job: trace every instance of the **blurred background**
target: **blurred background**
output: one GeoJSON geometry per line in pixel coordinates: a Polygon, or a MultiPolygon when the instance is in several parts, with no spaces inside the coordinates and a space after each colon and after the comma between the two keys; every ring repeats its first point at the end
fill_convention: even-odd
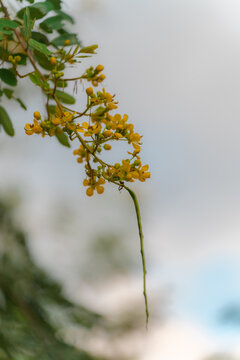
{"type": "MultiPolygon", "coordinates": [[[[72,155],[72,149],[65,149],[54,140],[35,136],[26,137],[23,130],[25,123],[31,121],[31,112],[45,108],[39,90],[31,87],[31,102],[29,98],[30,82],[24,80],[18,91],[28,105],[28,114],[11,105],[10,113],[15,125],[16,135],[13,139],[0,132],[0,197],[4,208],[16,226],[24,231],[31,261],[62,286],[64,296],[105,319],[101,324],[94,320],[92,326],[81,330],[70,326],[65,336],[69,343],[97,356],[108,358],[151,360],[240,360],[240,224],[239,220],[240,204],[240,141],[240,4],[238,0],[120,0],[68,0],[63,7],[77,20],[73,28],[85,45],[99,44],[98,54],[80,65],[78,70],[80,75],[89,64],[104,64],[106,76],[105,88],[119,100],[119,113],[127,113],[143,138],[142,157],[144,163],[149,163],[152,176],[146,183],[133,184],[141,206],[148,272],[147,282],[151,316],[147,333],[144,326],[144,303],[142,295],[142,276],[137,227],[133,206],[128,195],[108,185],[103,196],[86,197],[82,184],[83,171],[72,155]]],[[[84,97],[80,88],[77,99],[80,108],[84,97]]],[[[2,240],[6,235],[0,226],[2,240]]]]}

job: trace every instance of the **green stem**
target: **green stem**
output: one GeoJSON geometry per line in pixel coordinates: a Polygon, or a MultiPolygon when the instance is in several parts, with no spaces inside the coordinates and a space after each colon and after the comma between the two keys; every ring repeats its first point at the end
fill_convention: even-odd
{"type": "Polygon", "coordinates": [[[124,185],[123,187],[127,190],[131,197],[134,203],[136,214],[138,226],[140,242],[140,249],[142,261],[143,273],[143,292],[145,303],[146,324],[147,329],[149,316],[148,302],[146,286],[146,273],[147,275],[146,264],[144,248],[143,235],[141,219],[140,210],[136,194],[129,188],[128,187],[124,185]]]}

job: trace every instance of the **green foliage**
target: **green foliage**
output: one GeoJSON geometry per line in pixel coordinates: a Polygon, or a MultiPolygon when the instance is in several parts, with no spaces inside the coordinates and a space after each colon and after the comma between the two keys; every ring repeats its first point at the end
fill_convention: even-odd
{"type": "Polygon", "coordinates": [[[53,280],[33,262],[26,244],[26,238],[23,232],[15,225],[11,215],[11,208],[0,201],[0,319],[0,359],[28,360],[32,359],[45,360],[91,360],[98,359],[85,351],[78,350],[66,343],[62,335],[66,331],[68,327],[73,325],[76,327],[90,329],[97,325],[104,326],[104,319],[98,314],[88,310],[85,307],[74,304],[62,294],[61,286],[53,280]]]}
{"type": "Polygon", "coordinates": [[[14,129],[10,118],[8,114],[5,109],[1,106],[0,107],[0,126],[1,124],[7,135],[8,134],[10,136],[14,136],[14,129]]]}

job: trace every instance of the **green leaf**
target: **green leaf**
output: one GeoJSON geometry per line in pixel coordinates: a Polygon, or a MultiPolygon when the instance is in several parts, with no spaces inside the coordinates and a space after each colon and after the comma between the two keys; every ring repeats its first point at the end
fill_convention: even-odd
{"type": "Polygon", "coordinates": [[[96,54],[95,51],[98,47],[98,45],[92,45],[90,46],[89,46],[81,48],[81,51],[80,49],[79,53],[83,53],[96,54]]]}
{"type": "Polygon", "coordinates": [[[68,136],[63,132],[59,134],[55,134],[55,135],[60,143],[65,146],[70,148],[71,147],[69,141],[68,136]]]}
{"type": "Polygon", "coordinates": [[[33,31],[32,34],[32,39],[36,40],[38,42],[42,43],[46,45],[49,45],[49,41],[47,37],[43,34],[39,32],[33,31]]]}
{"type": "Polygon", "coordinates": [[[14,136],[14,129],[11,121],[8,114],[5,109],[1,106],[0,107],[0,123],[5,131],[9,136],[14,136]]]}
{"type": "MultiPolygon", "coordinates": [[[[52,10],[54,10],[54,5],[48,0],[49,1],[39,2],[31,6],[28,6],[30,14],[31,19],[40,19],[44,17],[46,15],[52,10]]],[[[19,19],[23,19],[26,7],[22,9],[17,13],[17,16],[19,19]]]]}
{"type": "Polygon", "coordinates": [[[13,30],[20,25],[19,23],[8,19],[2,18],[0,20],[0,32],[8,35],[12,34],[13,30]]]}
{"type": "Polygon", "coordinates": [[[57,87],[62,88],[66,88],[68,86],[68,82],[66,81],[59,80],[57,83],[57,87]]]}
{"type": "Polygon", "coordinates": [[[7,84],[11,86],[16,86],[17,84],[17,80],[16,75],[11,71],[13,70],[5,69],[0,69],[0,79],[6,83],[7,84]]]}
{"type": "Polygon", "coordinates": [[[36,72],[34,72],[30,74],[29,75],[30,80],[36,85],[42,87],[42,84],[41,77],[39,73],[35,71],[36,72]]]}
{"type": "Polygon", "coordinates": [[[31,20],[30,15],[29,7],[27,7],[24,14],[24,35],[26,39],[29,39],[31,36],[31,31],[34,25],[34,21],[31,20]]]}
{"type": "Polygon", "coordinates": [[[72,24],[74,24],[74,19],[72,17],[61,10],[56,10],[58,11],[54,11],[63,18],[62,19],[67,21],[71,23],[72,24]]]}
{"type": "Polygon", "coordinates": [[[55,114],[56,110],[56,105],[49,105],[49,110],[50,114],[55,114]]]}
{"type": "Polygon", "coordinates": [[[48,33],[52,33],[54,31],[52,30],[57,30],[62,28],[63,26],[62,22],[63,20],[61,16],[57,15],[57,16],[50,17],[45,20],[41,23],[40,24],[40,28],[44,30],[44,31],[48,33]]]}
{"type": "Polygon", "coordinates": [[[24,110],[27,110],[27,108],[23,101],[19,98],[15,98],[15,99],[20,105],[24,110]]]}
{"type": "Polygon", "coordinates": [[[11,99],[14,91],[11,89],[5,88],[4,87],[3,92],[8,99],[11,99]]]}
{"type": "Polygon", "coordinates": [[[46,45],[35,40],[34,39],[30,39],[29,41],[29,45],[32,50],[36,50],[47,56],[49,56],[51,53],[48,49],[46,45]]]}
{"type": "Polygon", "coordinates": [[[0,46],[0,58],[5,61],[8,59],[9,53],[6,49],[5,47],[0,46]]]}
{"type": "Polygon", "coordinates": [[[54,10],[60,10],[61,8],[61,4],[62,0],[49,0],[47,1],[51,2],[54,7],[54,10]]]}
{"type": "Polygon", "coordinates": [[[56,93],[55,93],[58,99],[62,102],[66,104],[71,104],[69,105],[75,104],[76,101],[74,97],[69,94],[59,90],[56,90],[56,93]]]}
{"type": "Polygon", "coordinates": [[[34,57],[36,61],[37,61],[40,66],[46,70],[51,71],[54,67],[50,62],[48,58],[46,56],[39,52],[38,51],[34,51],[34,57]]]}
{"type": "Polygon", "coordinates": [[[55,46],[57,47],[60,46],[64,46],[64,44],[66,40],[70,40],[70,44],[72,45],[74,44],[78,44],[80,43],[77,37],[77,34],[74,34],[66,33],[62,35],[61,35],[54,39],[53,39],[51,43],[55,46]]]}

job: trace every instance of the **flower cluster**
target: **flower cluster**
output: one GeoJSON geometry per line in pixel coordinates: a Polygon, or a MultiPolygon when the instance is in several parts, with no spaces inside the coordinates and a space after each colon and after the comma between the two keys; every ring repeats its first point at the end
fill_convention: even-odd
{"type": "MultiPolygon", "coordinates": [[[[95,93],[92,87],[86,88],[87,100],[87,104],[86,109],[82,112],[75,112],[65,108],[62,104],[56,106],[54,114],[49,114],[48,117],[43,119],[38,111],[34,111],[34,117],[33,124],[26,124],[25,131],[27,135],[37,134],[53,136],[64,132],[71,141],[78,139],[80,143],[79,147],[72,152],[77,158],[77,162],[85,164],[86,179],[83,181],[83,185],[87,187],[86,192],[87,196],[92,196],[95,190],[98,194],[102,194],[104,190],[104,185],[106,181],[114,183],[121,187],[127,182],[133,182],[136,180],[143,182],[151,176],[148,170],[148,165],[142,165],[139,154],[141,149],[141,137],[134,129],[134,125],[129,123],[127,114],[122,115],[118,113],[113,113],[118,107],[118,103],[115,99],[115,95],[112,95],[103,88],[95,93]],[[125,141],[134,148],[130,151],[128,151],[129,157],[114,165],[108,164],[100,158],[102,150],[108,151],[112,149],[112,145],[116,141],[125,141]],[[87,116],[89,121],[78,121],[82,116],[87,116]]],[[[99,65],[94,69],[93,67],[89,68],[81,78],[92,82],[95,87],[104,78],[99,74],[103,69],[103,65],[99,65]]],[[[54,57],[52,63],[56,62],[54,57]]]]}
{"type": "Polygon", "coordinates": [[[27,123],[25,126],[25,133],[28,135],[37,134],[41,134],[43,138],[46,135],[53,136],[56,134],[60,134],[61,132],[70,130],[70,132],[75,130],[77,126],[76,125],[73,121],[73,119],[74,113],[71,113],[67,111],[62,112],[57,108],[56,112],[53,116],[48,119],[43,120],[40,113],[37,111],[34,112],[34,117],[33,124],[27,123]]]}
{"type": "Polygon", "coordinates": [[[95,68],[91,67],[87,69],[85,73],[82,77],[82,78],[88,80],[86,81],[91,81],[93,86],[97,86],[107,77],[103,74],[99,74],[104,70],[104,66],[103,65],[99,65],[95,68]]]}

